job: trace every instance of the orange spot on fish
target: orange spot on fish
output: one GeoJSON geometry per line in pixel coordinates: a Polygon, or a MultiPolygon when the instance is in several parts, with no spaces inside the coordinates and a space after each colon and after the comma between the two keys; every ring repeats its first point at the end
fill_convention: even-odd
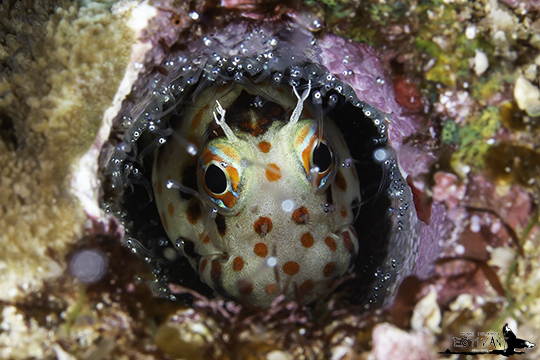
{"type": "Polygon", "coordinates": [[[265,171],[266,177],[268,181],[273,182],[277,181],[282,178],[280,169],[276,164],[272,163],[266,166],[265,171]]]}

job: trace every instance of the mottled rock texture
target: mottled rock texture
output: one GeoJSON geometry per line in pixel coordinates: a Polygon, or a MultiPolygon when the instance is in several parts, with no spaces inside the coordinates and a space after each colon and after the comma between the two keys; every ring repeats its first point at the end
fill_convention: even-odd
{"type": "MultiPolygon", "coordinates": [[[[121,18],[111,14],[111,3],[76,3],[65,1],[5,1],[0,4],[0,245],[0,301],[13,301],[23,292],[41,289],[43,279],[55,278],[64,271],[67,247],[83,234],[86,217],[77,200],[68,192],[68,181],[72,165],[90,146],[101,123],[104,111],[110,104],[122,78],[129,58],[132,35],[121,18]]],[[[11,306],[3,308],[3,319],[0,358],[42,358],[53,350],[43,342],[51,334],[43,328],[37,329],[35,324],[24,323],[11,306]]]]}
{"type": "Polygon", "coordinates": [[[121,20],[110,13],[110,4],[91,3],[79,6],[66,2],[44,1],[7,1],[0,4],[0,115],[1,127],[0,156],[0,244],[2,248],[0,263],[1,298],[9,297],[16,284],[38,281],[56,268],[45,254],[51,250],[62,256],[66,245],[81,235],[85,219],[84,214],[66,188],[72,162],[88,149],[101,123],[104,110],[109,106],[124,72],[130,52],[130,34],[121,20]],[[35,272],[37,265],[42,268],[41,274],[35,272]]]}

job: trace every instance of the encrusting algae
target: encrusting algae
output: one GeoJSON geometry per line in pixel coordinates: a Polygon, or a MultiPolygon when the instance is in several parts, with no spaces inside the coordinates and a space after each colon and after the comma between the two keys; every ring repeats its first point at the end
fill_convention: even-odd
{"type": "Polygon", "coordinates": [[[116,92],[129,58],[131,35],[119,17],[111,17],[107,4],[90,4],[86,7],[52,2],[8,2],[1,4],[2,32],[1,68],[2,76],[0,106],[2,124],[1,159],[2,203],[0,220],[3,270],[2,297],[13,295],[13,277],[17,277],[17,283],[37,286],[42,278],[51,272],[58,274],[44,255],[48,249],[63,254],[67,245],[83,233],[85,215],[83,210],[69,192],[68,181],[71,166],[87,149],[94,140],[104,112],[116,92]],[[36,267],[41,270],[41,274],[35,272],[36,267]]]}
{"type": "MultiPolygon", "coordinates": [[[[518,337],[538,344],[540,307],[538,202],[540,175],[538,118],[540,49],[538,2],[441,0],[281,2],[191,1],[182,3],[164,0],[151,2],[125,1],[6,1],[0,5],[0,270],[0,357],[12,359],[158,359],[162,358],[281,359],[445,358],[444,351],[473,351],[453,344],[462,332],[501,332],[506,323],[518,337]],[[186,241],[168,240],[157,212],[150,214],[154,190],[143,182],[152,169],[152,151],[168,129],[161,122],[151,129],[137,121],[155,99],[168,106],[160,90],[172,80],[196,82],[214,73],[196,61],[179,69],[173,54],[203,54],[208,61],[212,50],[233,51],[235,46],[215,46],[260,29],[275,31],[283,26],[298,29],[306,36],[307,62],[321,65],[320,72],[336,77],[334,84],[350,84],[357,99],[381,116],[389,144],[384,158],[395,161],[394,174],[410,187],[417,216],[398,220],[399,206],[387,234],[412,231],[419,239],[418,249],[394,249],[415,256],[408,264],[393,261],[377,242],[367,242],[351,270],[310,306],[278,295],[266,310],[250,306],[249,302],[228,300],[202,286],[189,262],[175,263],[183,255],[196,256],[186,241]],[[111,166],[111,150],[117,155],[122,167],[111,166]],[[363,282],[375,285],[368,294],[363,282]]],[[[374,151],[353,164],[358,168],[367,164],[378,173],[375,185],[391,173],[376,164],[374,151]]],[[[362,200],[390,198],[384,184],[365,191],[366,178],[361,178],[362,200]]],[[[295,103],[294,86],[300,96],[319,72],[301,75],[287,90],[295,103]]],[[[245,42],[247,55],[264,49],[258,33],[245,42]]],[[[249,226],[261,236],[278,231],[266,221],[249,226]]],[[[528,358],[536,358],[539,347],[524,349],[528,358]]],[[[318,108],[310,97],[305,107],[316,114],[318,108]]],[[[360,214],[369,214],[367,205],[360,205],[360,214]]],[[[269,76],[262,69],[249,76],[269,76]]],[[[381,128],[362,127],[367,133],[381,128]]],[[[215,126],[216,135],[227,126],[215,126]]],[[[182,92],[176,87],[168,95],[182,92]]]]}
{"type": "MultiPolygon", "coordinates": [[[[65,262],[56,263],[51,257],[51,253],[62,260],[71,244],[84,234],[86,216],[78,201],[70,194],[68,183],[71,167],[93,142],[101,123],[104,111],[109,106],[123,76],[129,59],[132,35],[121,16],[111,16],[110,4],[90,3],[80,6],[67,2],[43,1],[5,1],[0,6],[0,74],[0,112],[1,130],[0,153],[0,246],[0,299],[9,303],[29,292],[40,291],[46,279],[56,279],[64,270],[65,262]]],[[[2,358],[50,357],[50,350],[32,343],[34,335],[38,345],[50,336],[36,328],[28,339],[25,324],[18,321],[10,309],[4,306],[2,341],[0,352],[2,358]]]]}

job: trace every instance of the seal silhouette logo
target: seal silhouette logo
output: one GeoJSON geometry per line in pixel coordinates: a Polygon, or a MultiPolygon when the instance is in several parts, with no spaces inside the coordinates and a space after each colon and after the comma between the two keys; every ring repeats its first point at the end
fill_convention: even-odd
{"type": "Polygon", "coordinates": [[[502,332],[504,340],[500,338],[500,334],[497,332],[491,332],[485,333],[481,332],[477,333],[477,337],[474,339],[474,333],[462,333],[462,337],[454,337],[454,348],[469,348],[471,351],[452,351],[448,348],[445,352],[441,352],[438,354],[460,354],[477,356],[476,355],[492,354],[501,355],[506,357],[517,354],[525,354],[524,349],[529,349],[534,348],[536,344],[524,339],[518,338],[509,326],[506,323],[503,327],[502,332]]]}

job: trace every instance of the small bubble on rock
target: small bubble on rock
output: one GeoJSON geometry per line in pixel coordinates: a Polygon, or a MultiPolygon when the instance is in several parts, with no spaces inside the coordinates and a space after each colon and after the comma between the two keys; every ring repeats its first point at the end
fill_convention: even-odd
{"type": "Polygon", "coordinates": [[[71,274],[83,283],[88,284],[94,283],[103,278],[108,269],[108,258],[102,251],[94,249],[88,249],[77,252],[70,261],[69,266],[71,274]]]}

